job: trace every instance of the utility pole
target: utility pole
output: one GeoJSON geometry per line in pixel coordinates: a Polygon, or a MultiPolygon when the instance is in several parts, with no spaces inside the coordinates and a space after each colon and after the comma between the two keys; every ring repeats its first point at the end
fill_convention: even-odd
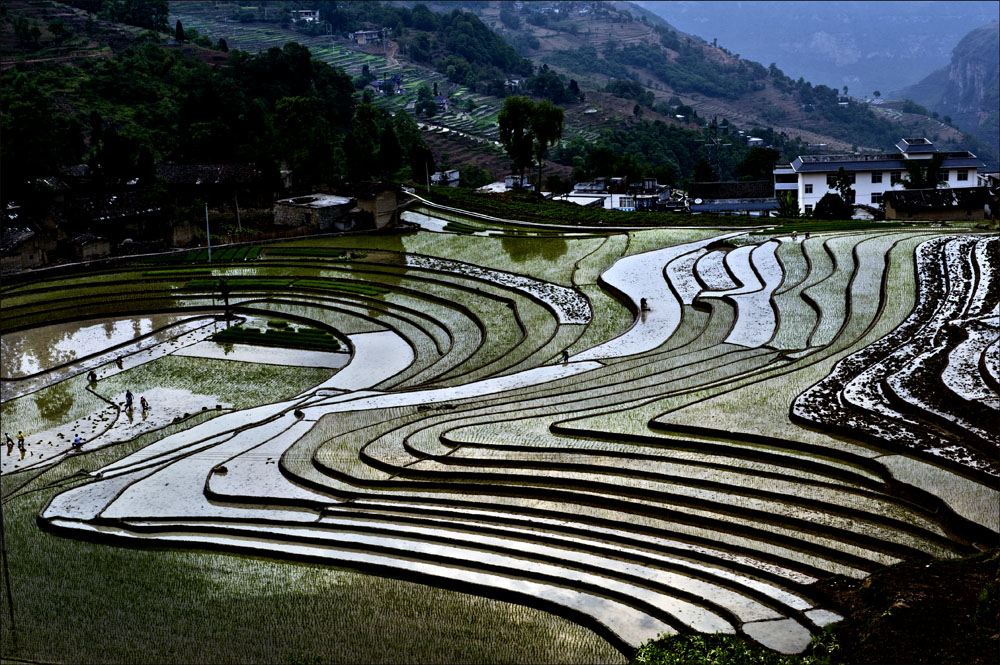
{"type": "Polygon", "coordinates": [[[430,184],[429,167],[427,162],[425,159],[425,171],[426,183],[427,193],[430,194],[430,184]]]}
{"type": "Polygon", "coordinates": [[[2,552],[2,565],[6,586],[9,618],[12,635],[16,641],[17,632],[14,622],[14,602],[12,593],[11,580],[8,563],[7,551],[5,541],[5,525],[3,513],[2,496],[2,484],[0,484],[0,552],[2,552]]]}
{"type": "Polygon", "coordinates": [[[209,221],[207,202],[205,205],[206,227],[206,232],[208,255],[208,263],[211,263],[211,243],[209,221]]]}
{"type": "Polygon", "coordinates": [[[240,212],[238,204],[238,196],[234,196],[236,211],[239,231],[242,233],[242,228],[240,218],[240,212]]]}

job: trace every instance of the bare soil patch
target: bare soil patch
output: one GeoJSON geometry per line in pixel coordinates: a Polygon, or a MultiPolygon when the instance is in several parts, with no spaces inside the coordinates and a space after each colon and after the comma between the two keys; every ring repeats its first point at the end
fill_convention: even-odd
{"type": "Polygon", "coordinates": [[[817,591],[828,599],[828,605],[846,617],[835,629],[840,649],[835,657],[837,663],[852,664],[888,663],[895,664],[994,664],[1000,662],[1000,548],[990,552],[956,561],[923,561],[900,563],[877,572],[862,581],[839,576],[818,583],[817,591]]]}

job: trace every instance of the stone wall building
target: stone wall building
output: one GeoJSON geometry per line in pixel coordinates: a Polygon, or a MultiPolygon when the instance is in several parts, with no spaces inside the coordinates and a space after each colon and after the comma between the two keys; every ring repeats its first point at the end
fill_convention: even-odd
{"type": "Polygon", "coordinates": [[[40,267],[46,264],[49,259],[49,255],[55,251],[56,245],[54,238],[47,234],[40,233],[36,230],[26,225],[4,226],[0,240],[0,273],[15,272],[40,267]]]}
{"type": "Polygon", "coordinates": [[[108,257],[111,253],[111,243],[108,239],[85,233],[74,237],[70,242],[72,253],[74,258],[79,261],[83,261],[94,260],[108,257]]]}
{"type": "Polygon", "coordinates": [[[278,200],[274,206],[274,223],[279,226],[300,227],[310,227],[322,231],[345,231],[353,228],[353,221],[349,214],[357,203],[355,199],[327,194],[318,193],[310,195],[278,200]]]}

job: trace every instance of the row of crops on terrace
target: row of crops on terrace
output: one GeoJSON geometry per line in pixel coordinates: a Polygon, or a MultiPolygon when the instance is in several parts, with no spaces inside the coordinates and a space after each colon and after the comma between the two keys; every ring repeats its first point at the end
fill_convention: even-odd
{"type": "Polygon", "coordinates": [[[214,334],[210,339],[221,344],[231,343],[247,344],[257,346],[267,346],[333,352],[341,349],[340,342],[327,330],[311,327],[289,328],[287,322],[269,322],[267,330],[250,327],[236,326],[214,334]]]}
{"type": "Polygon", "coordinates": [[[258,259],[263,248],[257,246],[244,246],[240,247],[230,247],[218,250],[213,253],[208,248],[192,250],[179,254],[166,254],[145,258],[144,262],[153,264],[164,263],[207,263],[211,261],[250,261],[258,259]]]}
{"type": "MultiPolygon", "coordinates": [[[[151,293],[166,292],[184,306],[208,306],[219,278],[227,274],[233,307],[344,334],[354,350],[351,363],[316,389],[165,436],[102,467],[101,476],[53,497],[39,518],[46,528],[67,536],[295,559],[509,600],[571,618],[625,655],[656,635],[693,631],[736,634],[781,652],[799,653],[824,626],[839,619],[815,591],[816,582],[836,574],[859,578],[896,561],[965,555],[996,542],[998,501],[995,433],[969,429],[996,411],[997,239],[900,228],[819,230],[809,237],[700,229],[575,234],[426,209],[429,232],[282,243],[254,262],[183,278],[143,275],[151,293]],[[940,414],[945,398],[928,401],[943,385],[968,401],[940,414]],[[902,433],[915,431],[936,437],[932,447],[902,433]],[[875,403],[873,387],[889,385],[886,401],[875,403]]],[[[52,316],[95,284],[129,280],[129,274],[104,274],[4,292],[4,323],[47,308],[52,316]]]]}
{"type": "MultiPolygon", "coordinates": [[[[327,36],[310,36],[271,24],[238,23],[229,19],[230,9],[200,11],[196,8],[186,8],[182,5],[171,6],[171,21],[180,20],[186,28],[193,28],[215,40],[225,38],[230,48],[244,50],[252,53],[274,47],[282,47],[287,41],[295,41],[309,48],[314,57],[333,66],[341,68],[351,76],[359,76],[365,66],[378,78],[402,74],[404,95],[378,95],[375,100],[376,104],[392,112],[404,110],[408,102],[414,100],[421,85],[432,87],[436,84],[452,87],[441,74],[429,69],[403,64],[390,64],[384,55],[355,51],[327,36]]],[[[500,101],[495,98],[477,94],[462,86],[457,86],[450,93],[451,109],[428,120],[434,127],[429,130],[461,132],[491,142],[497,139],[496,117],[500,109],[500,101]]]]}

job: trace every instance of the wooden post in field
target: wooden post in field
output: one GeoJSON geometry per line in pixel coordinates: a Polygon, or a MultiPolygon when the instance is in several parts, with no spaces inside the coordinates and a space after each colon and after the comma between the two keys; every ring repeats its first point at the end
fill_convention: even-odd
{"type": "Polygon", "coordinates": [[[206,227],[207,246],[208,252],[208,262],[211,263],[211,243],[209,221],[207,202],[205,205],[206,227]]]}

